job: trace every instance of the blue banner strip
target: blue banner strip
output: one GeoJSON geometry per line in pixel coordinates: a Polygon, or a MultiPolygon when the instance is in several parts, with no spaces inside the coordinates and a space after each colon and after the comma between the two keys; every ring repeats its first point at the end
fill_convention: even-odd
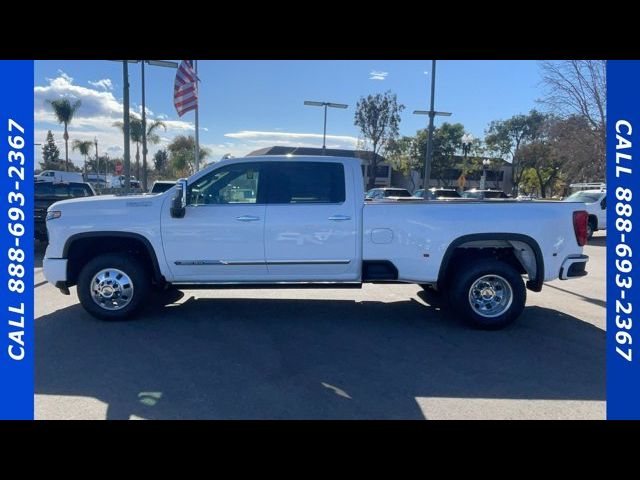
{"type": "Polygon", "coordinates": [[[608,61],[607,71],[607,286],[607,419],[640,419],[640,317],[635,313],[640,311],[640,277],[635,273],[640,267],[640,251],[638,239],[640,228],[640,219],[636,220],[634,212],[640,217],[640,165],[636,165],[640,158],[638,143],[640,139],[640,61],[608,61]]]}
{"type": "Polygon", "coordinates": [[[34,157],[34,61],[0,61],[0,132],[0,159],[4,166],[0,171],[0,275],[0,295],[2,302],[0,353],[0,419],[34,419],[34,413],[34,243],[33,193],[34,157]]]}

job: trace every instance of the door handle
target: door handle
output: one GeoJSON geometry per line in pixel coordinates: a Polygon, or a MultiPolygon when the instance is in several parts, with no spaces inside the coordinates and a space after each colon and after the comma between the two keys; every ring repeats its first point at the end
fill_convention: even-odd
{"type": "Polygon", "coordinates": [[[245,222],[256,221],[260,220],[260,217],[249,215],[246,215],[237,217],[235,218],[238,219],[236,220],[245,222]]]}
{"type": "Polygon", "coordinates": [[[343,221],[350,220],[351,218],[350,216],[344,215],[334,215],[328,218],[328,219],[332,221],[343,221]]]}

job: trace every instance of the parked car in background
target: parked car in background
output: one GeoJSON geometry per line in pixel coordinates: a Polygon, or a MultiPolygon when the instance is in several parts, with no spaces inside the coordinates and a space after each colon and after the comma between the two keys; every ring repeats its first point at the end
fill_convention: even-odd
{"type": "Polygon", "coordinates": [[[84,179],[82,173],[78,172],[71,172],[50,170],[46,170],[33,177],[36,182],[74,182],[83,183],[84,179]]]}
{"type": "Polygon", "coordinates": [[[386,187],[384,188],[375,188],[368,191],[365,196],[365,200],[380,200],[389,198],[393,197],[404,198],[408,198],[412,197],[411,193],[407,190],[403,188],[386,187]]]}
{"type": "Polygon", "coordinates": [[[430,189],[420,189],[414,192],[413,196],[427,200],[432,200],[452,198],[461,198],[460,194],[454,189],[440,188],[432,188],[430,189]]]}
{"type": "Polygon", "coordinates": [[[34,187],[34,226],[34,237],[38,240],[47,241],[46,218],[48,207],[59,201],[73,198],[94,196],[95,192],[89,183],[75,182],[60,182],[56,183],[50,182],[37,182],[34,187]]]}
{"type": "MultiPolygon", "coordinates": [[[[589,215],[588,225],[587,230],[588,238],[592,238],[594,232],[606,229],[607,216],[606,213],[606,186],[603,185],[595,189],[580,190],[575,192],[562,201],[569,202],[580,202],[585,204],[585,208],[589,215]]],[[[578,186],[583,184],[574,184],[578,186]]],[[[572,185],[570,186],[576,188],[572,185]]]]}
{"type": "Polygon", "coordinates": [[[155,194],[162,193],[168,190],[176,184],[176,180],[165,181],[163,180],[157,180],[159,181],[155,181],[150,192],[151,194],[155,194]]]}
{"type": "Polygon", "coordinates": [[[462,198],[466,198],[482,200],[489,199],[505,199],[510,197],[506,193],[500,190],[495,190],[487,189],[483,190],[479,189],[470,189],[462,193],[462,198]]]}

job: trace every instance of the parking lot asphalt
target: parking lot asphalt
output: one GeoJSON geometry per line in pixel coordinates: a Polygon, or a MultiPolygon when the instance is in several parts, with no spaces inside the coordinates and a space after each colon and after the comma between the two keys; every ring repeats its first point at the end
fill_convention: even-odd
{"type": "Polygon", "coordinates": [[[600,419],[605,417],[605,238],[600,231],[584,252],[589,255],[588,276],[575,280],[549,282],[540,293],[528,292],[527,307],[518,322],[501,332],[474,331],[433,304],[419,287],[412,285],[366,285],[360,290],[192,290],[149,307],[138,319],[107,324],[88,315],[78,303],[75,288],[65,297],[43,279],[41,264],[44,247],[38,245],[35,272],[35,415],[39,419],[600,419]]]}

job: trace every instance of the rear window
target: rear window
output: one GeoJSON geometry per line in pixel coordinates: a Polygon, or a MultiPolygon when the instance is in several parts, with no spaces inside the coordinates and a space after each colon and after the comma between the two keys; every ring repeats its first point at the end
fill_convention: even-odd
{"type": "Polygon", "coordinates": [[[53,195],[58,198],[68,198],[69,194],[69,186],[66,184],[54,184],[53,189],[53,195]]]}
{"type": "Polygon", "coordinates": [[[599,193],[594,193],[581,191],[577,191],[568,197],[563,201],[572,202],[593,203],[597,202],[600,198],[601,194],[599,193]]]}
{"type": "Polygon", "coordinates": [[[307,204],[330,203],[341,203],[345,201],[345,182],[343,165],[339,163],[311,162],[286,162],[278,163],[272,162],[270,166],[270,177],[268,197],[268,203],[277,204],[307,204]]]}

